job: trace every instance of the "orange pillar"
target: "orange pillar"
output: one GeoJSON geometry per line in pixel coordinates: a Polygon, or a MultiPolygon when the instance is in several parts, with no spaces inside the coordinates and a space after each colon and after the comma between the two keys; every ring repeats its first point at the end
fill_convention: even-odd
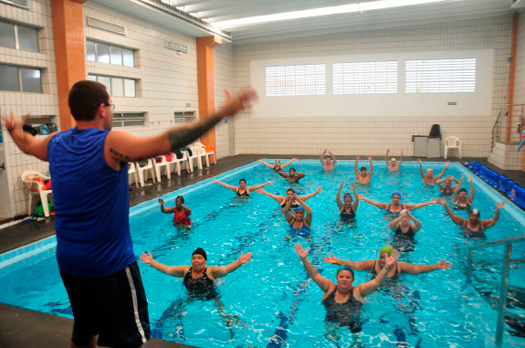
{"type": "Polygon", "coordinates": [[[75,122],[70,112],[68,104],[68,96],[70,88],[77,82],[86,79],[86,69],[85,46],[83,26],[83,4],[88,0],[52,0],[51,4],[53,31],[56,65],[56,72],[61,129],[64,130],[74,127],[75,122]]]}
{"type": "MultiPolygon", "coordinates": [[[[197,69],[198,87],[199,109],[199,118],[204,119],[214,114],[215,109],[215,96],[214,73],[214,47],[216,47],[222,43],[221,37],[210,36],[197,38],[197,69]]],[[[201,141],[204,145],[216,147],[215,128],[201,137],[201,141]]]]}
{"type": "Polygon", "coordinates": [[[511,137],[511,133],[513,130],[513,108],[514,98],[515,76],[517,53],[518,36],[519,20],[519,13],[514,13],[512,23],[511,51],[511,61],[510,66],[508,92],[508,118],[507,125],[506,144],[510,143],[511,137]]]}

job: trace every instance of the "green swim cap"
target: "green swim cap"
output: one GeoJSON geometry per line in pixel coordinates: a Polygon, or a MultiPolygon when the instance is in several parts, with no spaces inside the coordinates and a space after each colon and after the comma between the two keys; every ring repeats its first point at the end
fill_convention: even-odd
{"type": "Polygon", "coordinates": [[[389,255],[390,256],[392,254],[393,250],[394,250],[392,246],[388,245],[387,246],[383,246],[380,250],[380,255],[385,253],[389,255]]]}

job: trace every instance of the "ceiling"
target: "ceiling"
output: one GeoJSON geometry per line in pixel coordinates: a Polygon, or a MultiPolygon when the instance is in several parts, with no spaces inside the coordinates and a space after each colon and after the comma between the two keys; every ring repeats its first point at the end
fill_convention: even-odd
{"type": "MultiPolygon", "coordinates": [[[[378,10],[306,18],[229,28],[223,28],[231,33],[233,44],[239,44],[302,36],[351,31],[376,29],[466,19],[480,18],[511,13],[516,10],[511,9],[512,0],[450,0],[439,3],[409,6],[378,10]]],[[[125,11],[130,4],[154,2],[171,2],[172,6],[203,20],[211,24],[227,20],[280,13],[359,3],[370,2],[370,0],[168,0],[111,0],[112,5],[127,2],[128,6],[124,5],[121,9],[125,11]]],[[[109,5],[109,1],[98,0],[109,5]]],[[[182,32],[192,32],[188,29],[182,32]]]]}

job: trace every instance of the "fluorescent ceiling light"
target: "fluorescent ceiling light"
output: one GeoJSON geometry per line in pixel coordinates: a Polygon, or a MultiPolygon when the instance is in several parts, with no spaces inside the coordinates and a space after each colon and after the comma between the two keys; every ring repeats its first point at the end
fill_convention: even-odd
{"type": "Polygon", "coordinates": [[[327,7],[305,10],[258,16],[242,18],[212,23],[212,25],[222,28],[231,28],[266,23],[280,21],[306,18],[313,17],[341,14],[398,7],[417,5],[448,1],[452,0],[378,0],[378,1],[359,3],[344,5],[327,7]]]}

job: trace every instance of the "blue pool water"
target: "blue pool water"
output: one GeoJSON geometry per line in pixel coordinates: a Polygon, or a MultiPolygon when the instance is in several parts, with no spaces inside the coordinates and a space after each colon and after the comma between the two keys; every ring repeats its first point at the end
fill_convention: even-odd
{"type": "MultiPolygon", "coordinates": [[[[322,291],[308,277],[292,246],[297,241],[310,248],[310,260],[323,276],[335,281],[336,266],[322,261],[332,253],[342,259],[357,260],[376,259],[380,247],[391,242],[393,234],[388,228],[383,212],[361,200],[355,224],[340,224],[335,196],[341,180],[345,180],[345,191],[350,191],[349,180],[354,180],[353,161],[341,161],[334,174],[323,174],[318,161],[302,160],[292,166],[308,175],[295,188],[301,195],[313,192],[321,185],[323,192],[307,201],[314,212],[311,241],[298,237],[287,241],[289,229],[276,201],[263,195],[253,194],[249,200],[241,200],[232,192],[208,180],[164,196],[168,206],[174,205],[174,197],[182,193],[193,212],[194,229],[178,230],[171,225],[172,217],[161,213],[156,199],[132,208],[130,222],[135,253],[151,252],[157,261],[170,265],[190,264],[191,254],[196,247],[202,247],[208,252],[208,266],[223,265],[235,261],[241,253],[253,252],[253,260],[218,282],[225,313],[240,319],[232,329],[235,335],[233,339],[214,301],[187,302],[182,280],[165,275],[145,264],[140,265],[149,304],[151,327],[155,337],[200,347],[337,347],[325,335],[325,310],[321,303],[322,291]]],[[[441,205],[437,204],[414,211],[414,215],[424,223],[412,251],[400,254],[400,260],[415,263],[434,263],[445,258],[453,264],[452,269],[419,275],[403,275],[398,283],[369,296],[362,312],[364,323],[362,334],[353,335],[346,329],[339,329],[339,346],[382,347],[493,347],[496,313],[494,309],[496,290],[480,283],[475,279],[499,280],[502,246],[475,253],[474,281],[467,285],[465,274],[466,253],[462,247],[482,240],[467,240],[452,222],[441,205]]],[[[60,279],[54,255],[53,238],[36,246],[29,253],[12,257],[16,252],[0,256],[1,302],[66,317],[72,318],[67,296],[60,279]]],[[[422,183],[416,163],[405,162],[399,174],[387,174],[384,162],[376,162],[372,184],[368,187],[357,185],[358,193],[378,201],[388,202],[393,189],[402,192],[404,203],[419,203],[439,196],[438,188],[427,188],[422,183]]],[[[250,186],[273,179],[275,183],[265,188],[267,192],[283,195],[290,185],[272,171],[256,162],[216,177],[235,186],[244,177],[250,186]]],[[[523,235],[525,230],[525,214],[507,203],[496,226],[486,232],[486,241],[523,235]]],[[[496,203],[504,199],[475,177],[476,196],[474,201],[483,219],[493,217],[496,203]]],[[[504,338],[505,346],[525,346],[525,338],[510,334],[514,329],[507,325],[504,338]]],[[[525,271],[523,267],[510,271],[510,284],[524,286],[525,271]]],[[[511,301],[511,310],[516,316],[524,315],[524,299],[511,301]]],[[[457,177],[468,172],[459,164],[452,164],[446,173],[457,177]]],[[[525,243],[517,243],[513,250],[513,258],[525,258],[525,243]]],[[[354,285],[369,280],[370,274],[357,271],[354,285]]],[[[443,163],[425,163],[424,167],[433,167],[435,173],[441,170],[443,163]]],[[[456,213],[466,217],[465,211],[456,213]]]]}

